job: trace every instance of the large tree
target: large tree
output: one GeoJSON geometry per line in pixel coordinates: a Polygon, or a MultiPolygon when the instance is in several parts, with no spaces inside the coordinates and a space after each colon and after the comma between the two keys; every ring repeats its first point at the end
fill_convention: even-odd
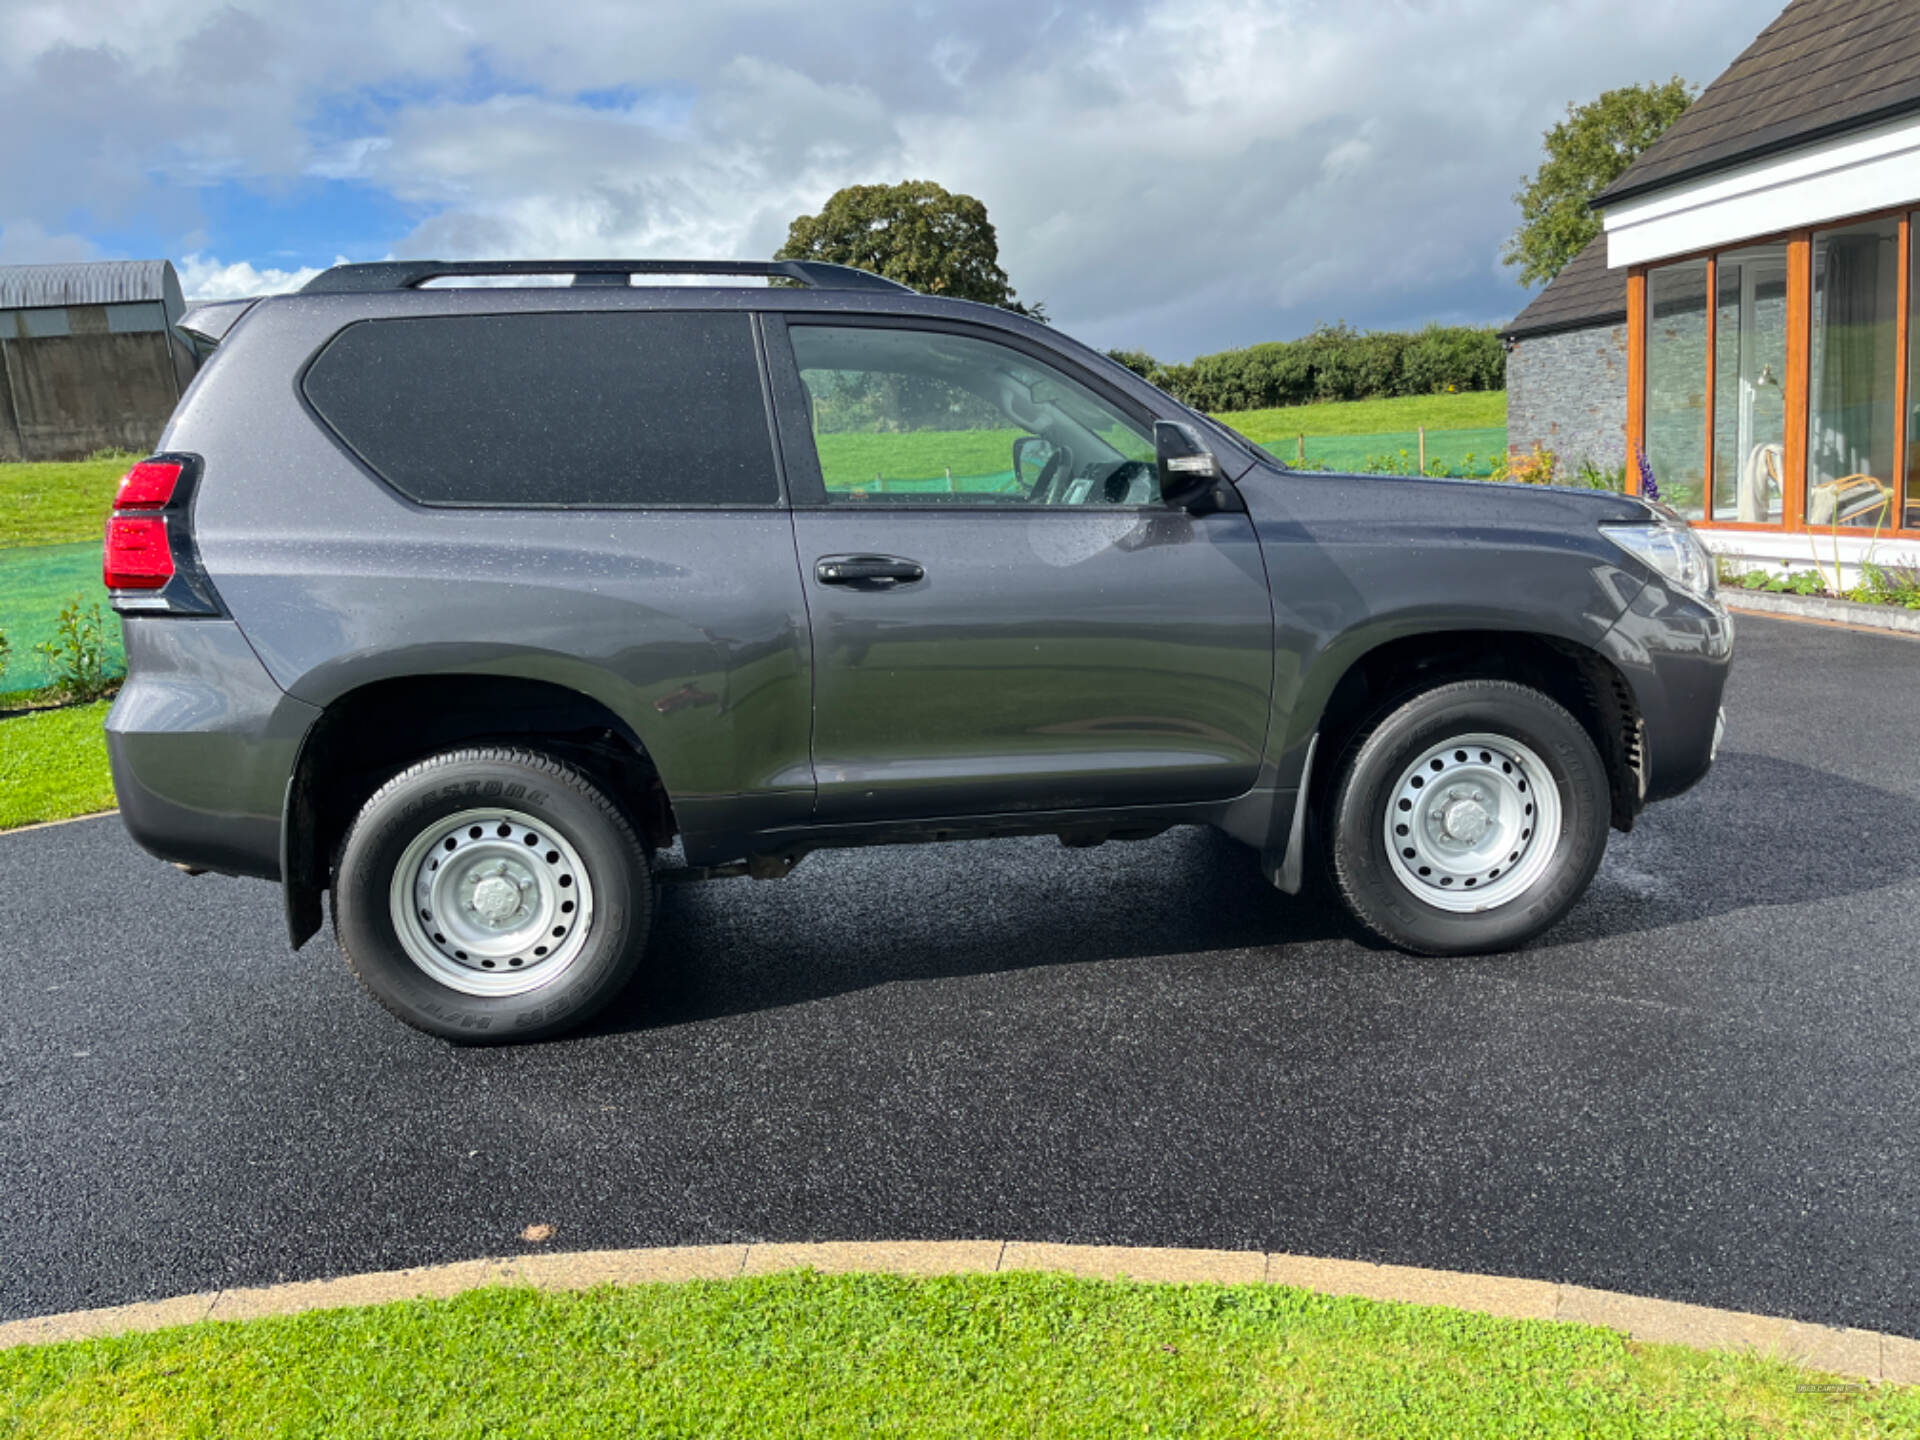
{"type": "Polygon", "coordinates": [[[1676,75],[1666,82],[1608,90],[1586,105],[1568,105],[1567,118],[1544,134],[1544,162],[1513,197],[1523,214],[1521,224],[1504,246],[1503,262],[1520,267],[1521,285],[1548,281],[1600,232],[1601,221],[1587,203],[1616,178],[1674,122],[1693,100],[1696,88],[1676,75]]]}
{"type": "Polygon", "coordinates": [[[997,238],[984,204],[972,196],[952,193],[932,181],[905,181],[894,185],[855,185],[837,191],[817,215],[801,215],[791,222],[788,237],[775,258],[826,261],[867,269],[925,293],[983,302],[1043,318],[1042,307],[1021,305],[998,261],[997,238]]]}

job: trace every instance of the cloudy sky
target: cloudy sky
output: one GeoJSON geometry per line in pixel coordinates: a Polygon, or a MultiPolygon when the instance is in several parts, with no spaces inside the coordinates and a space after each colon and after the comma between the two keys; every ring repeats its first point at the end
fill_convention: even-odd
{"type": "Polygon", "coordinates": [[[165,255],[180,263],[189,296],[281,288],[339,257],[673,256],[766,257],[791,220],[846,183],[928,178],[983,199],[999,231],[1002,260],[1023,299],[1045,301],[1055,321],[1093,344],[1143,346],[1167,359],[1302,332],[1324,318],[1371,326],[1508,319],[1526,298],[1497,254],[1515,219],[1510,196],[1567,100],[1674,73],[1708,81],[1776,14],[1783,0],[1115,0],[1097,4],[907,0],[715,0],[668,5],[615,0],[332,0],[322,5],[210,0],[0,0],[0,263],[165,255]]]}

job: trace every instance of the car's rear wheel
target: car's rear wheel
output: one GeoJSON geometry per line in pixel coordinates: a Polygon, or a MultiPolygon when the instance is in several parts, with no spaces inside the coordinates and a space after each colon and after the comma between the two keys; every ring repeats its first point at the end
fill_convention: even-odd
{"type": "Polygon", "coordinates": [[[1482,680],[1443,685],[1412,698],[1381,718],[1349,754],[1337,779],[1332,801],[1328,861],[1335,889],[1357,920],[1394,946],[1426,954],[1462,954],[1511,948],[1558,922],[1585,892],[1604,852],[1609,818],[1609,785],[1603,763],[1586,729],[1558,703],[1540,692],[1506,681],[1482,680]]]}
{"type": "Polygon", "coordinates": [[[631,978],[644,949],[652,913],[651,874],[645,848],[620,809],[586,774],[532,750],[484,748],[448,752],[415,765],[383,786],[361,807],[333,875],[336,930],[353,972],[379,1001],[409,1025],[450,1039],[478,1043],[532,1039],[559,1033],[582,1023],[608,1003],[631,978]]]}

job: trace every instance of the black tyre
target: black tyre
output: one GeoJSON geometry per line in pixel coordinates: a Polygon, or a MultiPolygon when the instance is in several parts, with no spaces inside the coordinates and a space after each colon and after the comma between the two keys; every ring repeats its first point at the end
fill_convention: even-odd
{"type": "Polygon", "coordinates": [[[585,1022],[622,990],[641,961],[652,917],[651,871],[646,850],[622,811],[580,770],[523,748],[473,748],[442,754],[416,764],[385,784],[361,807],[332,876],[336,933],[356,977],[388,1010],[417,1029],[464,1043],[501,1043],[552,1036],[585,1022]]]}
{"type": "Polygon", "coordinates": [[[1327,866],[1336,892],[1359,923],[1397,947],[1424,954],[1467,954],[1515,947],[1560,920],[1587,889],[1604,853],[1610,813],[1608,776],[1590,735],[1561,705],[1535,690],[1505,681],[1481,680],[1443,685],[1410,699],[1380,719],[1350,752],[1338,775],[1328,818],[1327,866]]]}

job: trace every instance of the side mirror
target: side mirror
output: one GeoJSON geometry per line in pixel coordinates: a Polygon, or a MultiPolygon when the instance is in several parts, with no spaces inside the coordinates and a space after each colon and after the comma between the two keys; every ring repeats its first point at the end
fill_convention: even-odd
{"type": "Polygon", "coordinates": [[[1057,452],[1055,446],[1044,438],[1032,435],[1021,435],[1012,442],[1012,461],[1015,480],[1030,495],[1057,452]]]}
{"type": "Polygon", "coordinates": [[[1154,427],[1157,470],[1162,500],[1168,505],[1191,509],[1203,505],[1208,509],[1222,478],[1221,468],[1217,456],[1206,448],[1195,428],[1185,423],[1160,421],[1154,427]]]}

